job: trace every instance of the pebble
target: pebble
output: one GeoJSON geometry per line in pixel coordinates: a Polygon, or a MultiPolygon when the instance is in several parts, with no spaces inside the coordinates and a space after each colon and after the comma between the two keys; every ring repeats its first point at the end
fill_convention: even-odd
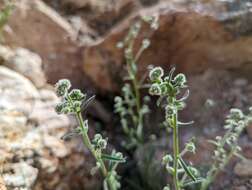
{"type": "Polygon", "coordinates": [[[237,176],[242,177],[252,177],[252,160],[245,160],[243,161],[242,161],[236,164],[234,168],[234,171],[237,176]]]}

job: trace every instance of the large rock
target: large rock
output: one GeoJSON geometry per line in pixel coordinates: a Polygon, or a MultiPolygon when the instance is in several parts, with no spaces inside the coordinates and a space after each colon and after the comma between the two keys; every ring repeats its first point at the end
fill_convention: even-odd
{"type": "Polygon", "coordinates": [[[3,180],[1,176],[0,177],[0,189],[3,190],[7,190],[7,189],[3,180]]]}
{"type": "Polygon", "coordinates": [[[21,163],[23,162],[19,163],[11,164],[8,169],[9,171],[9,172],[3,175],[3,178],[7,186],[12,189],[26,187],[29,189],[31,189],[37,178],[38,173],[38,169],[34,168],[26,163],[25,162],[21,163]],[[23,173],[23,175],[19,175],[22,173],[23,173]]]}
{"type": "Polygon", "coordinates": [[[30,81],[21,75],[3,66],[0,66],[0,93],[1,97],[0,106],[0,162],[3,179],[8,189],[13,190],[18,188],[35,189],[64,189],[68,190],[77,188],[94,189],[100,184],[95,176],[90,180],[90,171],[93,165],[92,158],[86,149],[80,149],[79,146],[83,147],[78,139],[68,142],[63,142],[61,138],[75,122],[64,116],[58,116],[54,110],[55,105],[59,100],[50,87],[37,90],[30,81]]]}
{"type": "Polygon", "coordinates": [[[56,6],[54,2],[46,0],[46,2],[60,12],[66,17],[70,15],[73,16],[80,16],[83,21],[85,22],[100,35],[104,35],[114,26],[121,21],[125,19],[129,15],[140,8],[138,1],[130,0],[102,0],[104,1],[96,0],[63,0],[58,2],[56,6]]]}
{"type": "Polygon", "coordinates": [[[12,50],[9,48],[4,46],[0,46],[0,57],[2,60],[2,64],[14,70],[19,73],[20,73],[32,81],[35,86],[39,88],[43,87],[46,83],[46,81],[44,73],[42,70],[42,61],[40,57],[36,54],[26,49],[22,48],[18,48],[14,50],[12,50]]]}
{"type": "MultiPolygon", "coordinates": [[[[113,90],[118,88],[114,81],[121,81],[124,60],[122,50],[116,49],[116,43],[124,38],[131,24],[142,15],[159,15],[160,27],[156,32],[150,32],[149,27],[144,26],[137,42],[137,48],[144,36],[150,33],[151,46],[139,61],[140,69],[145,69],[148,64],[158,64],[167,68],[171,65],[176,65],[182,71],[189,73],[201,72],[209,67],[222,68],[244,68],[249,72],[251,60],[251,40],[249,36],[252,30],[251,25],[251,12],[245,1],[237,3],[233,2],[211,1],[198,2],[185,0],[177,1],[163,1],[155,7],[133,13],[140,8],[137,1],[127,0],[114,1],[108,0],[103,2],[90,0],[81,1],[75,0],[68,0],[53,2],[45,1],[56,7],[73,7],[68,10],[67,8],[56,8],[63,15],[70,20],[71,24],[54,10],[40,0],[32,1],[19,1],[4,31],[5,42],[12,46],[25,47],[39,54],[43,61],[43,67],[50,82],[54,83],[60,78],[70,78],[75,85],[90,87],[94,84],[102,90],[113,90]],[[84,41],[84,46],[80,48],[77,41],[84,41]],[[95,45],[89,47],[89,43],[97,39],[95,45]],[[102,36],[107,34],[101,41],[98,35],[102,36]],[[247,34],[241,38],[235,37],[247,34]],[[85,73],[83,75],[83,64],[85,73]]],[[[152,0],[146,2],[151,4],[152,0]]]]}
{"type": "Polygon", "coordinates": [[[87,22],[90,27],[96,30],[98,34],[103,35],[108,33],[112,27],[119,23],[121,21],[128,17],[129,15],[135,11],[137,11],[139,7],[137,1],[131,0],[116,0],[118,1],[110,0],[106,0],[102,1],[92,1],[89,5],[91,11],[92,9],[91,14],[87,13],[84,11],[79,13],[87,22]]]}
{"type": "Polygon", "coordinates": [[[30,81],[21,75],[3,66],[0,66],[0,90],[1,98],[0,103],[1,111],[4,110],[16,110],[25,114],[29,114],[33,108],[34,105],[36,100],[39,96],[37,89],[34,86],[30,81]]]}
{"type": "Polygon", "coordinates": [[[83,62],[84,72],[92,79],[99,88],[106,90],[116,89],[118,84],[114,82],[122,79],[122,73],[124,62],[123,50],[117,49],[116,44],[124,38],[133,22],[137,19],[139,19],[139,15],[159,15],[159,28],[154,32],[150,32],[150,28],[145,25],[142,29],[136,43],[136,50],[145,36],[149,37],[152,45],[148,48],[140,59],[138,65],[141,70],[147,69],[147,65],[160,65],[167,68],[174,64],[181,71],[188,73],[198,73],[210,68],[234,69],[241,68],[246,66],[246,69],[251,69],[252,55],[252,37],[233,38],[233,33],[226,29],[226,25],[220,21],[218,15],[212,16],[206,16],[214,14],[211,12],[197,12],[191,9],[181,8],[170,8],[164,5],[153,8],[149,10],[145,10],[127,20],[112,30],[108,36],[93,46],[87,47],[84,51],[83,62]]]}
{"type": "Polygon", "coordinates": [[[48,78],[49,82],[55,83],[60,78],[70,78],[73,82],[75,84],[81,85],[83,81],[82,78],[80,49],[77,44],[72,39],[76,39],[76,33],[68,22],[55,11],[40,0],[32,1],[27,1],[23,0],[21,1],[17,1],[16,6],[4,30],[3,35],[5,43],[13,47],[24,47],[40,55],[43,61],[43,67],[48,78]]]}

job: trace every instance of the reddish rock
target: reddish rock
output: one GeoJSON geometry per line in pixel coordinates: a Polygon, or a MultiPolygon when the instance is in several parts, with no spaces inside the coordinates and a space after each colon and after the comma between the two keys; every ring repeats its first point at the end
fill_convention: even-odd
{"type": "Polygon", "coordinates": [[[122,78],[123,65],[124,61],[122,50],[116,48],[117,42],[123,39],[132,23],[142,15],[159,15],[160,25],[158,31],[152,32],[147,25],[143,26],[142,31],[136,44],[136,49],[144,36],[149,36],[152,43],[150,47],[139,60],[140,70],[146,69],[148,64],[160,65],[167,68],[171,65],[176,65],[182,71],[187,73],[192,73],[204,71],[207,67],[224,68],[241,68],[247,71],[251,68],[250,64],[252,60],[252,39],[248,37],[237,39],[232,36],[233,34],[226,31],[224,24],[217,21],[218,17],[217,13],[209,11],[206,6],[199,10],[195,10],[197,6],[190,5],[191,8],[184,8],[188,5],[177,5],[173,2],[165,3],[149,9],[144,9],[136,14],[131,13],[139,7],[133,0],[121,1],[117,1],[112,7],[109,3],[98,6],[94,1],[78,1],[66,0],[67,4],[78,3],[78,2],[85,3],[77,6],[78,16],[82,18],[89,27],[95,28],[100,35],[108,33],[103,40],[98,40],[94,46],[85,45],[82,49],[75,40],[79,34],[69,23],[54,10],[41,1],[20,1],[9,20],[4,32],[5,43],[13,47],[20,46],[31,50],[39,54],[43,61],[43,68],[45,71],[49,82],[54,83],[61,78],[70,78],[74,85],[89,87],[92,86],[91,80],[99,89],[106,90],[113,90],[117,89],[122,78]],[[92,14],[82,10],[84,6],[91,6],[92,14]],[[111,26],[116,27],[110,31],[111,26]],[[211,15],[212,17],[204,15],[211,15]]]}
{"type": "MultiPolygon", "coordinates": [[[[215,68],[241,68],[246,64],[251,69],[250,63],[252,62],[252,38],[246,37],[247,38],[234,39],[231,33],[226,30],[224,24],[220,23],[213,17],[207,16],[183,9],[176,9],[174,12],[166,7],[162,9],[154,8],[146,11],[142,11],[140,15],[148,15],[159,14],[159,20],[160,26],[158,30],[153,33],[147,25],[143,26],[136,44],[136,50],[144,36],[149,36],[152,43],[141,58],[138,63],[141,71],[151,64],[156,65],[160,65],[167,69],[171,65],[176,65],[180,71],[187,73],[198,73],[203,71],[210,67],[215,68]]],[[[123,39],[134,20],[139,19],[139,14],[135,15],[112,30],[109,35],[92,47],[87,47],[84,51],[84,71],[94,82],[100,88],[106,90],[116,89],[118,84],[114,82],[123,77],[121,75],[124,62],[123,51],[116,48],[117,42],[123,39]]]]}
{"type": "Polygon", "coordinates": [[[92,28],[100,35],[103,35],[109,31],[113,26],[119,22],[124,19],[134,11],[140,8],[140,2],[133,0],[102,0],[104,1],[96,0],[64,0],[56,2],[48,0],[44,0],[48,4],[53,7],[60,12],[66,17],[76,16],[80,16],[83,22],[85,22],[92,28]]]}
{"type": "Polygon", "coordinates": [[[17,2],[16,7],[11,16],[5,28],[3,36],[5,40],[5,43],[13,47],[23,47],[31,50],[39,54],[43,61],[43,67],[46,73],[49,82],[54,83],[60,78],[70,78],[74,84],[82,85],[81,58],[80,49],[76,43],[72,41],[76,34],[68,22],[67,22],[55,11],[39,0],[34,1],[21,1],[17,2]]]}

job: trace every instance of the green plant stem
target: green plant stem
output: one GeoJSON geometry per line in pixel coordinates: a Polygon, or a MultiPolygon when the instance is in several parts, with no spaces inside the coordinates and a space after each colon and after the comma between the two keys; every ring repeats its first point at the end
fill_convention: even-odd
{"type": "Polygon", "coordinates": [[[173,121],[173,155],[174,159],[173,166],[174,169],[173,180],[175,188],[175,190],[180,190],[180,188],[178,176],[178,169],[179,163],[178,165],[179,153],[179,142],[178,131],[177,118],[178,120],[177,115],[177,113],[176,113],[174,114],[173,115],[173,119],[172,117],[173,121]]]}
{"type": "Polygon", "coordinates": [[[77,112],[76,114],[78,121],[79,122],[82,133],[83,141],[86,147],[89,149],[96,160],[100,165],[100,168],[103,176],[106,180],[108,184],[110,190],[116,190],[116,188],[111,178],[110,177],[103,160],[101,159],[100,155],[98,155],[92,145],[90,140],[88,136],[87,130],[85,129],[84,122],[81,112],[77,112]]]}
{"type": "MultiPolygon", "coordinates": [[[[130,59],[127,59],[127,68],[128,74],[130,77],[132,81],[132,85],[133,87],[136,104],[137,126],[137,130],[136,134],[139,141],[142,142],[143,142],[143,131],[142,133],[143,127],[143,118],[141,112],[141,98],[139,89],[139,85],[136,74],[137,75],[136,71],[133,70],[133,65],[136,65],[135,59],[133,58],[133,54],[131,54],[130,59]]],[[[130,43],[128,48],[131,49],[133,49],[134,44],[134,40],[131,40],[131,43],[130,43]]],[[[139,56],[141,55],[136,55],[139,56]]]]}
{"type": "MultiPolygon", "coordinates": [[[[216,171],[217,163],[217,162],[215,159],[213,166],[210,170],[207,175],[207,177],[202,184],[200,190],[207,190],[208,186],[214,181],[216,177],[219,173],[221,169],[217,169],[216,171]]],[[[222,169],[226,166],[234,154],[235,150],[235,149],[233,146],[228,155],[223,162],[223,167],[222,169]]],[[[220,147],[224,147],[226,140],[230,135],[231,132],[232,134],[232,129],[229,129],[225,134],[223,138],[222,139],[220,147]]],[[[242,132],[242,130],[237,134],[238,138],[241,134],[242,132]]]]}
{"type": "Polygon", "coordinates": [[[134,76],[133,79],[133,86],[135,94],[136,102],[136,106],[138,118],[137,131],[137,136],[142,143],[143,140],[143,135],[142,131],[143,125],[143,120],[141,112],[141,104],[140,95],[138,82],[136,78],[136,76],[134,76]]]}
{"type": "MultiPolygon", "coordinates": [[[[232,148],[228,155],[223,162],[223,166],[222,168],[218,170],[215,170],[214,167],[209,171],[209,174],[205,180],[202,184],[200,190],[207,190],[208,186],[213,182],[219,173],[221,169],[224,169],[224,168],[229,162],[233,156],[235,151],[235,148],[232,148]]],[[[216,166],[216,161],[214,164],[215,168],[216,166]]]]}

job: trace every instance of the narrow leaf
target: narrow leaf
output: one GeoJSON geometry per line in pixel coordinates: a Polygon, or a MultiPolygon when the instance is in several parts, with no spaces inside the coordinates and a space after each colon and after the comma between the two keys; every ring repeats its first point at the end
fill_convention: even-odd
{"type": "Polygon", "coordinates": [[[73,130],[68,132],[61,137],[62,140],[67,140],[75,136],[76,136],[80,135],[81,131],[81,130],[79,127],[74,129],[73,130]]]}
{"type": "Polygon", "coordinates": [[[170,70],[169,77],[169,82],[171,82],[173,76],[174,70],[175,72],[175,67],[171,67],[173,68],[170,70]]]}
{"type": "Polygon", "coordinates": [[[186,188],[185,187],[200,183],[204,181],[206,179],[202,178],[198,178],[194,181],[190,181],[186,182],[182,185],[182,188],[186,188]]]}
{"type": "Polygon", "coordinates": [[[85,101],[82,102],[81,109],[82,111],[86,110],[86,109],[95,98],[95,95],[92,96],[85,101]]]}
{"type": "Polygon", "coordinates": [[[124,158],[120,158],[110,155],[106,154],[102,154],[101,157],[103,160],[109,160],[109,161],[122,163],[126,162],[126,159],[124,158]]]}
{"type": "Polygon", "coordinates": [[[186,90],[186,91],[182,98],[177,101],[185,101],[189,96],[190,95],[190,91],[188,90],[186,90]]]}
{"type": "Polygon", "coordinates": [[[181,166],[182,168],[183,166],[183,168],[189,177],[194,181],[196,181],[196,178],[190,170],[184,161],[180,156],[179,158],[179,162],[181,166]]]}
{"type": "Polygon", "coordinates": [[[178,125],[183,125],[181,126],[190,125],[194,124],[194,121],[186,122],[182,122],[178,121],[178,125]]]}

